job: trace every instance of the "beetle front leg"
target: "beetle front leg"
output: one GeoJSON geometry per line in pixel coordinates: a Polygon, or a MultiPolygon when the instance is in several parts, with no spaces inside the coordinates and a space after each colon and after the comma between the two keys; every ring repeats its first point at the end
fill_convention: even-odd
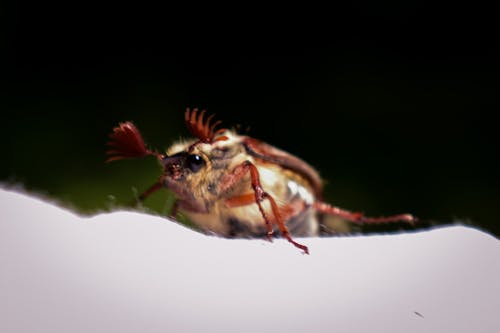
{"type": "Polygon", "coordinates": [[[261,203],[266,199],[269,201],[274,218],[282,235],[295,246],[303,250],[307,255],[309,252],[307,246],[298,243],[293,240],[287,228],[284,223],[277,204],[273,197],[266,192],[261,185],[258,170],[251,162],[247,160],[233,169],[232,173],[228,174],[222,181],[220,187],[222,191],[228,190],[236,184],[248,173],[250,173],[251,185],[254,193],[253,202],[250,202],[248,195],[244,194],[240,196],[232,197],[226,201],[234,206],[239,205],[244,205],[252,203],[256,203],[262,216],[264,219],[266,225],[268,238],[270,241],[274,231],[270,220],[261,203]]]}
{"type": "Polygon", "coordinates": [[[138,196],[137,201],[142,203],[146,198],[160,189],[164,186],[161,179],[159,181],[155,183],[151,186],[145,191],[140,195],[138,196]]]}
{"type": "MultiPolygon", "coordinates": [[[[141,203],[152,194],[165,187],[164,182],[164,178],[162,175],[157,182],[152,185],[135,199],[133,202],[129,203],[129,207],[134,207],[141,203]]],[[[176,198],[172,207],[169,217],[175,220],[178,212],[179,206],[179,202],[176,198]]]]}
{"type": "Polygon", "coordinates": [[[163,187],[164,187],[163,183],[163,179],[161,176],[158,182],[157,182],[152,185],[145,191],[138,196],[133,201],[128,204],[128,206],[133,207],[134,207],[141,203],[148,197],[163,187]]]}

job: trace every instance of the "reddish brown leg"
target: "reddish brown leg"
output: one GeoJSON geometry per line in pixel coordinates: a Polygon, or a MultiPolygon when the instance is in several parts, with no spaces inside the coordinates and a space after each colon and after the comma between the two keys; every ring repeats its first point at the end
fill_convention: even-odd
{"type": "MultiPolygon", "coordinates": [[[[267,214],[262,206],[262,202],[266,199],[269,200],[274,218],[283,236],[291,243],[295,246],[303,250],[307,255],[309,252],[307,246],[298,243],[294,241],[284,223],[274,198],[264,191],[261,185],[257,168],[250,161],[245,161],[234,169],[231,175],[226,179],[225,179],[221,185],[221,189],[225,190],[231,187],[235,184],[248,172],[250,173],[251,181],[251,185],[254,192],[254,201],[258,206],[260,212],[263,217],[266,224],[268,237],[270,241],[273,233],[273,228],[267,214]]],[[[235,205],[246,203],[250,204],[248,195],[243,195],[228,199],[229,203],[235,205]]]]}
{"type": "Polygon", "coordinates": [[[177,215],[179,207],[179,201],[177,200],[174,201],[169,217],[175,220],[176,220],[177,215]]]}
{"type": "MultiPolygon", "coordinates": [[[[136,201],[131,203],[130,206],[135,206],[137,202],[142,202],[148,197],[160,189],[164,187],[162,178],[160,177],[159,181],[155,183],[151,186],[144,192],[140,195],[138,197],[136,201]]],[[[179,201],[175,200],[171,211],[169,215],[170,218],[175,219],[177,215],[179,207],[179,201]]]]}
{"type": "Polygon", "coordinates": [[[404,222],[413,223],[417,221],[415,217],[410,214],[401,214],[392,216],[372,217],[365,217],[362,213],[356,212],[352,212],[335,207],[323,202],[316,202],[312,205],[317,211],[334,216],[338,216],[342,218],[358,224],[363,224],[367,223],[374,224],[383,223],[404,222]]]}
{"type": "Polygon", "coordinates": [[[229,207],[236,207],[249,205],[255,203],[255,195],[252,193],[247,193],[249,194],[244,194],[240,196],[232,197],[225,200],[225,204],[229,207]]]}
{"type": "Polygon", "coordinates": [[[149,196],[163,187],[163,181],[161,177],[160,178],[160,179],[140,195],[138,197],[135,201],[130,203],[130,206],[134,206],[138,203],[136,202],[142,202],[149,196]]]}
{"type": "Polygon", "coordinates": [[[138,201],[142,202],[143,201],[149,196],[155,192],[163,187],[163,184],[159,182],[158,182],[154,184],[144,192],[138,197],[138,201]]]}

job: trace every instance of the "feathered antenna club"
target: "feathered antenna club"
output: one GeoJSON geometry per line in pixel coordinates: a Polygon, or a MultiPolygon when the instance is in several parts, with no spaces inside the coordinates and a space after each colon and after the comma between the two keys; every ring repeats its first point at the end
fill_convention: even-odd
{"type": "Polygon", "coordinates": [[[225,136],[217,136],[227,129],[222,129],[216,130],[216,127],[222,122],[219,120],[211,124],[212,120],[215,115],[213,114],[205,118],[206,109],[199,112],[197,108],[192,109],[187,108],[185,112],[185,121],[189,131],[193,135],[198,138],[200,142],[207,143],[213,143],[217,141],[227,140],[228,138],[225,136]]]}
{"type": "Polygon", "coordinates": [[[109,135],[110,139],[106,144],[112,148],[106,152],[108,156],[107,162],[124,159],[143,157],[149,155],[160,157],[161,154],[151,150],[147,149],[143,139],[137,127],[132,122],[128,121],[120,124],[112,130],[114,131],[109,135]]]}

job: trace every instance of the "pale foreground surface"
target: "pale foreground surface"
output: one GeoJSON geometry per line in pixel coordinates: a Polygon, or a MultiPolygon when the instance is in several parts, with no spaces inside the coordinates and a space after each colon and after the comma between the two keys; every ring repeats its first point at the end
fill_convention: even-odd
{"type": "Polygon", "coordinates": [[[478,230],[458,226],[417,233],[384,236],[302,239],[312,254],[305,255],[284,240],[271,243],[261,240],[227,240],[196,233],[164,218],[129,212],[117,212],[84,219],[39,199],[0,189],[0,332],[318,332],[500,332],[500,240],[478,230]]]}

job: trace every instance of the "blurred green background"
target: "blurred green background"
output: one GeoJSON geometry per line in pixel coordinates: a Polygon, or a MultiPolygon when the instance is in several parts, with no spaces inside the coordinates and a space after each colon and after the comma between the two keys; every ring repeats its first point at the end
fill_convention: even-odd
{"type": "MultiPolygon", "coordinates": [[[[497,123],[493,117],[498,110],[498,39],[493,33],[493,21],[483,13],[469,8],[449,10],[410,2],[397,5],[354,5],[314,11],[292,8],[296,14],[285,14],[268,8],[240,11],[229,8],[217,16],[210,15],[203,9],[163,7],[61,4],[38,3],[29,6],[16,2],[6,6],[3,16],[3,50],[1,56],[1,109],[2,113],[0,181],[43,193],[81,212],[94,213],[128,202],[157,179],[161,170],[154,159],[135,160],[104,164],[108,132],[120,121],[133,120],[151,147],[163,149],[179,138],[188,136],[182,119],[186,106],[204,108],[224,121],[224,126],[239,126],[240,131],[268,142],[304,159],[317,168],[326,181],[325,199],[335,205],[373,215],[410,212],[423,219],[448,223],[458,219],[470,222],[498,235],[499,192],[497,123]]],[[[163,214],[169,206],[165,191],[147,201],[145,205],[163,214]]]]}

